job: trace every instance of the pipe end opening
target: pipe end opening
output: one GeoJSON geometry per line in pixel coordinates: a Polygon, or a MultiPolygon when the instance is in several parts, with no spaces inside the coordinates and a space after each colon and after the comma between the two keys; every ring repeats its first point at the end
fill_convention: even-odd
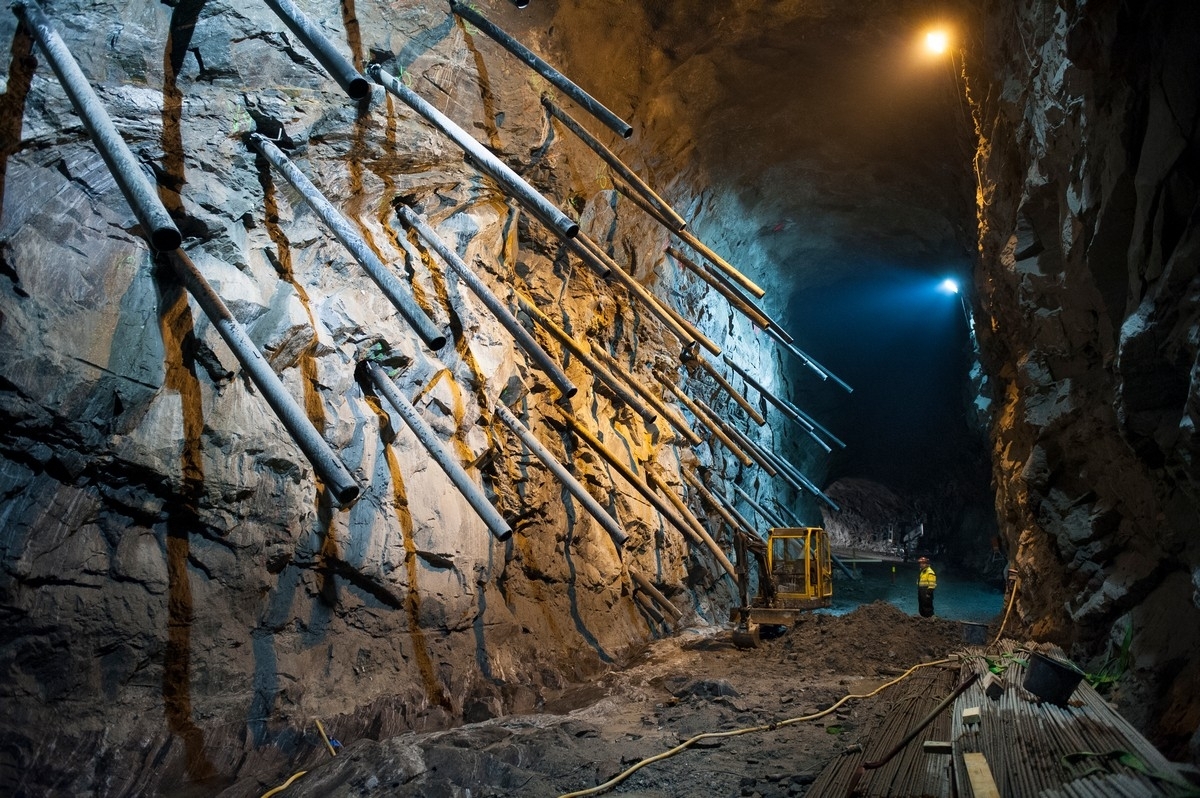
{"type": "Polygon", "coordinates": [[[623,139],[628,139],[632,136],[633,132],[633,127],[627,124],[623,124],[617,132],[623,139]]]}
{"type": "Polygon", "coordinates": [[[494,537],[498,540],[502,542],[509,540],[512,537],[513,531],[512,527],[506,525],[504,528],[499,530],[495,529],[492,530],[494,537]]]}
{"type": "Polygon", "coordinates": [[[362,100],[370,96],[371,92],[371,84],[366,78],[359,76],[349,81],[345,89],[350,98],[357,101],[362,100]]]}
{"type": "Polygon", "coordinates": [[[356,484],[352,483],[350,484],[341,486],[334,488],[331,492],[334,499],[340,507],[345,507],[354,502],[360,496],[361,488],[356,484]]]}
{"type": "Polygon", "coordinates": [[[178,229],[173,226],[168,227],[160,227],[151,231],[150,241],[154,249],[160,252],[171,252],[180,248],[182,241],[182,236],[178,229]]]}
{"type": "Polygon", "coordinates": [[[577,223],[572,222],[564,226],[563,231],[564,236],[569,239],[575,238],[578,234],[580,229],[577,223]]]}
{"type": "Polygon", "coordinates": [[[438,335],[430,338],[426,341],[431,350],[436,352],[441,350],[446,344],[448,340],[447,336],[443,335],[438,335]]]}
{"type": "Polygon", "coordinates": [[[574,384],[569,384],[562,389],[562,399],[570,399],[576,396],[578,392],[578,388],[574,384]]]}

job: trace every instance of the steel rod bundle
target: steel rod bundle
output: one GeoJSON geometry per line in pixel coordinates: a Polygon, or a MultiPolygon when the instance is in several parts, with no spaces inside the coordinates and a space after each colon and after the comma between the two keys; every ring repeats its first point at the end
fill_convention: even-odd
{"type": "Polygon", "coordinates": [[[463,129],[406,86],[395,76],[385,71],[376,63],[367,68],[369,75],[389,92],[406,104],[466,152],[471,162],[499,183],[506,192],[513,196],[558,236],[564,239],[573,238],[578,232],[578,224],[571,219],[463,129]]]}
{"type": "Polygon", "coordinates": [[[370,95],[370,84],[336,49],[320,30],[318,26],[314,25],[291,0],[263,0],[293,32],[352,100],[362,100],[370,95]]]}
{"type": "Polygon", "coordinates": [[[734,491],[740,496],[769,524],[771,528],[785,528],[785,524],[775,517],[745,491],[740,486],[734,485],[734,491]]]}
{"type": "Polygon", "coordinates": [[[342,462],[289,393],[244,329],[183,250],[178,249],[168,254],[168,259],[177,275],[234,354],[252,381],[308,460],[338,506],[346,506],[359,496],[360,488],[342,462]]]}
{"type": "Polygon", "coordinates": [[[626,369],[598,345],[593,345],[591,351],[603,365],[615,374],[621,377],[657,411],[659,415],[667,420],[684,438],[690,445],[700,445],[704,440],[693,431],[680,414],[671,408],[660,398],[651,391],[633,374],[626,369]]]}
{"type": "Polygon", "coordinates": [[[497,539],[505,540],[512,536],[512,528],[487,499],[459,462],[442,445],[436,433],[423,419],[415,407],[400,392],[379,364],[372,361],[366,361],[367,372],[379,393],[392,405],[433,459],[442,469],[497,539]]]}
{"type": "Polygon", "coordinates": [[[608,534],[618,548],[624,545],[629,537],[621,526],[591,495],[586,489],[506,406],[498,402],[494,407],[494,411],[501,420],[568,490],[584,507],[608,534]]]}
{"type": "Polygon", "coordinates": [[[138,162],[116,129],[111,119],[58,32],[35,0],[17,0],[12,7],[13,12],[23,21],[38,43],[98,151],[141,226],[148,241],[155,250],[167,252],[175,250],[182,244],[182,236],[138,162]]]}
{"type": "Polygon", "coordinates": [[[657,221],[670,232],[698,252],[727,276],[735,281],[756,298],[761,298],[765,291],[705,245],[687,229],[676,230],[670,222],[633,190],[618,180],[614,180],[614,185],[619,192],[628,198],[637,206],[657,221]]]}
{"type": "Polygon", "coordinates": [[[679,496],[672,490],[668,484],[655,474],[647,469],[650,483],[668,498],[683,518],[692,524],[700,539],[730,576],[737,582],[736,570],[724,552],[709,532],[690,510],[679,496]]]}
{"type": "Polygon", "coordinates": [[[450,0],[450,10],[456,15],[469,22],[569,97],[578,105],[623,138],[629,138],[633,131],[631,126],[518,41],[475,10],[454,0],[450,0]]]}
{"type": "Polygon", "coordinates": [[[696,363],[717,382],[717,383],[750,417],[758,426],[764,426],[765,418],[743,397],[709,361],[701,357],[697,356],[687,363],[696,363]]]}
{"type": "Polygon", "coordinates": [[[447,338],[419,305],[409,290],[392,271],[388,269],[353,226],[275,144],[261,134],[252,133],[248,141],[300,194],[304,200],[322,220],[334,235],[359,263],[397,310],[431,350],[437,351],[446,344],[447,338]]]}
{"type": "Polygon", "coordinates": [[[576,120],[552,101],[548,95],[543,95],[541,102],[553,117],[557,119],[591,149],[621,177],[629,185],[640,193],[645,200],[653,205],[659,213],[673,225],[676,230],[682,230],[686,225],[686,221],[643,180],[616,155],[588,131],[576,120]]]}
{"type": "Polygon", "coordinates": [[[575,339],[551,320],[529,298],[518,294],[519,305],[536,324],[550,333],[621,400],[648,423],[653,423],[657,418],[657,414],[640,399],[638,395],[627,386],[624,380],[610,372],[575,339]]]}
{"type": "Polygon", "coordinates": [[[429,225],[425,219],[406,205],[396,204],[396,210],[399,218],[422,238],[464,282],[509,333],[517,344],[529,355],[539,370],[545,373],[564,397],[571,398],[578,390],[558,365],[495,295],[487,285],[429,225]]]}
{"type": "Polygon", "coordinates": [[[672,383],[658,372],[654,371],[654,377],[690,411],[699,423],[709,430],[743,465],[750,466],[754,461],[724,433],[714,421],[708,417],[682,389],[672,383]]]}

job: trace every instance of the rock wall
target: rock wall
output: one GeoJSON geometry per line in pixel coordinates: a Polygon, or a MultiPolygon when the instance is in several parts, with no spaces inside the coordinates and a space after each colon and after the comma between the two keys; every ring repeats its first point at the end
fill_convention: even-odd
{"type": "Polygon", "coordinates": [[[1124,3],[1091,0],[1025,6],[989,2],[968,48],[968,89],[977,124],[980,216],[979,335],[986,369],[992,377],[994,468],[999,518],[1020,575],[1018,614],[1033,635],[1062,641],[1096,667],[1129,646],[1130,675],[1119,688],[1118,702],[1173,758],[1200,758],[1200,691],[1200,549],[1196,493],[1197,309],[1200,228],[1197,217],[1197,146],[1200,8],[1189,2],[1124,3]]]}
{"type": "MultiPolygon", "coordinates": [[[[257,772],[267,781],[320,746],[310,720],[321,717],[333,737],[374,737],[534,709],[548,691],[621,660],[668,627],[634,600],[628,571],[640,570],[698,620],[721,618],[732,597],[710,556],[689,544],[585,445],[552,423],[557,393],[475,298],[394,216],[395,198],[416,205],[513,310],[523,293],[574,334],[645,377],[652,365],[674,373],[680,345],[621,289],[600,280],[464,160],[460,151],[377,85],[361,105],[348,100],[266,5],[203,0],[121,6],[58,0],[47,9],[134,153],[147,166],[185,237],[185,248],[364,489],[354,505],[339,509],[217,333],[162,259],[156,257],[44,59],[11,14],[0,14],[0,57],[9,67],[0,100],[0,272],[0,608],[0,782],[8,793],[143,794],[199,783],[207,790],[257,772]],[[244,143],[255,128],[279,139],[294,161],[341,210],[453,341],[441,354],[431,354],[292,188],[244,143]],[[496,541],[357,366],[369,357],[381,363],[516,529],[509,541],[496,541]],[[631,535],[623,551],[491,414],[500,399],[511,405],[631,535]]],[[[583,228],[647,283],[662,269],[663,237],[597,180],[598,161],[552,127],[538,100],[545,83],[433,5],[346,1],[300,4],[354,65],[380,61],[582,220],[583,228]]],[[[721,449],[686,450],[663,420],[648,425],[540,332],[580,389],[570,409],[638,472],[653,470],[678,491],[683,463],[737,472],[721,449]]],[[[499,3],[497,20],[514,24],[508,4],[499,3]]]]}

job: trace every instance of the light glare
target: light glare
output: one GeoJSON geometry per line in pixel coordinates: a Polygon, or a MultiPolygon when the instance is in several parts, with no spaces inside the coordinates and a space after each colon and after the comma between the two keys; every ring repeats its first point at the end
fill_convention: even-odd
{"type": "Polygon", "coordinates": [[[951,294],[957,294],[959,291],[959,285],[953,278],[946,278],[941,283],[939,287],[944,293],[951,294]]]}
{"type": "Polygon", "coordinates": [[[927,33],[925,39],[925,45],[927,50],[933,54],[942,54],[947,50],[949,42],[947,33],[943,30],[934,30],[927,33]]]}

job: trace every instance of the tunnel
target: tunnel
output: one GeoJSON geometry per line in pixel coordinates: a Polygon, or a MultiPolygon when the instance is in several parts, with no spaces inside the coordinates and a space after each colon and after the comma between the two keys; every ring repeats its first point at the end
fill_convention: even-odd
{"type": "Polygon", "coordinates": [[[127,4],[15,0],[0,24],[0,563],[0,791],[7,795],[946,795],[1184,795],[1200,784],[1200,473],[1193,447],[1197,414],[1200,7],[1188,0],[843,0],[402,2],[398,0],[173,0],[127,4]],[[1048,693],[1049,674],[1072,681],[1062,697],[1048,693]]]}

